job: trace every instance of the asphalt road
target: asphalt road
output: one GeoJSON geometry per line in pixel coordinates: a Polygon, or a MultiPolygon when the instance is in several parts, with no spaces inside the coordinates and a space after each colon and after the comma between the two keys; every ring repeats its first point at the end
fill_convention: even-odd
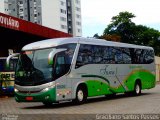
{"type": "MultiPolygon", "coordinates": [[[[65,102],[58,104],[54,104],[51,106],[47,107],[45,106],[41,103],[19,103],[15,102],[14,98],[0,98],[0,113],[2,117],[3,118],[8,115],[21,115],[19,116],[8,116],[10,117],[18,117],[18,118],[15,120],[19,120],[22,116],[26,118],[29,117],[37,116],[42,119],[50,115],[52,115],[51,119],[52,118],[56,116],[58,119],[60,115],[62,119],[63,118],[68,118],[68,120],[69,120],[68,116],[74,116],[78,119],[80,116],[83,117],[86,115],[88,115],[87,119],[88,118],[98,119],[101,118],[102,120],[102,116],[99,117],[98,115],[102,115],[107,114],[107,115],[116,114],[126,114],[133,115],[131,114],[138,115],[147,114],[160,114],[160,84],[157,84],[155,88],[148,90],[146,90],[142,91],[142,95],[140,96],[131,96],[123,94],[120,94],[115,97],[107,98],[103,97],[103,96],[99,98],[92,98],[88,100],[86,104],[80,105],[75,105],[71,103],[73,102],[65,102]]],[[[103,116],[104,118],[108,118],[108,116],[103,116]]],[[[157,117],[155,118],[160,119],[160,115],[158,118],[157,117]]]]}

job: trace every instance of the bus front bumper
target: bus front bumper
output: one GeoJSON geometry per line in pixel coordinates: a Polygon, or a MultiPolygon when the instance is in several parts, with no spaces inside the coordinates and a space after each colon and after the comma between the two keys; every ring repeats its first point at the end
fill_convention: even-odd
{"type": "Polygon", "coordinates": [[[55,88],[53,88],[45,92],[33,93],[25,93],[15,92],[15,100],[18,102],[53,102],[51,103],[56,102],[56,93],[55,88]]]}

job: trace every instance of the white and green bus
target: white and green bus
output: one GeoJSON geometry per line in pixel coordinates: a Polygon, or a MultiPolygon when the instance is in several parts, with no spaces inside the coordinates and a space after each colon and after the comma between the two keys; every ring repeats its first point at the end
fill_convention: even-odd
{"type": "Polygon", "coordinates": [[[17,65],[15,76],[15,98],[17,102],[42,102],[47,105],[57,102],[61,101],[72,100],[78,103],[82,103],[86,101],[88,97],[114,94],[119,93],[126,93],[128,92],[132,94],[139,95],[141,94],[141,90],[148,89],[155,87],[156,82],[155,79],[155,73],[154,52],[153,48],[149,47],[108,41],[91,38],[59,38],[57,39],[51,39],[37,42],[29,44],[23,47],[21,52],[19,55],[19,59],[17,65]]]}

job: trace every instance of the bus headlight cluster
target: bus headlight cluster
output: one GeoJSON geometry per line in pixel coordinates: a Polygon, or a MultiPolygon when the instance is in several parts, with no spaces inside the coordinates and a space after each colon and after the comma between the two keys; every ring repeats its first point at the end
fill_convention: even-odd
{"type": "Polygon", "coordinates": [[[50,85],[52,86],[48,86],[48,87],[43,89],[43,90],[41,91],[46,92],[51,89],[55,87],[55,85],[50,85]]]}
{"type": "Polygon", "coordinates": [[[15,92],[19,92],[19,90],[15,88],[14,90],[15,92]]]}
{"type": "Polygon", "coordinates": [[[43,89],[43,92],[47,92],[49,89],[50,88],[47,88],[43,89]]]}

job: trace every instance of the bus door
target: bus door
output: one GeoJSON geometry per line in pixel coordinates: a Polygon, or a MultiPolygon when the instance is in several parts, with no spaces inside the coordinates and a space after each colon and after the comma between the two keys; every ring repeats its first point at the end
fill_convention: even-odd
{"type": "Polygon", "coordinates": [[[70,92],[69,93],[70,89],[70,85],[71,86],[69,81],[67,81],[67,74],[70,68],[70,66],[67,62],[67,58],[65,54],[65,51],[59,53],[58,52],[54,58],[55,64],[54,63],[53,76],[54,77],[56,84],[56,90],[57,96],[57,100],[63,100],[70,99],[71,95],[69,94],[70,92]]]}

